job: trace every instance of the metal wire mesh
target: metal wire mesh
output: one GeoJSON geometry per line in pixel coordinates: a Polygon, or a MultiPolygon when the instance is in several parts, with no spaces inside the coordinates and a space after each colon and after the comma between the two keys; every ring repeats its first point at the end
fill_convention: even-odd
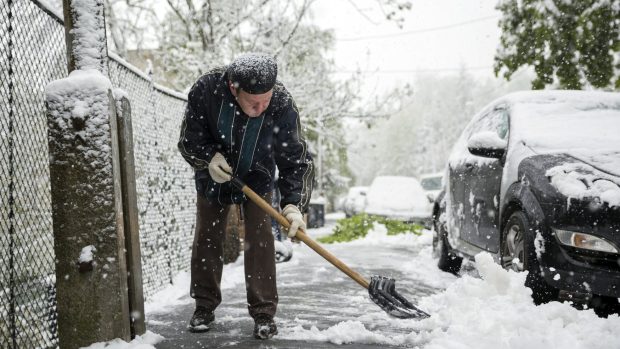
{"type": "MultiPolygon", "coordinates": [[[[63,21],[35,0],[0,0],[0,188],[0,338],[0,348],[54,348],[58,347],[55,296],[55,278],[47,131],[43,89],[50,82],[67,76],[63,21]]],[[[195,195],[191,170],[177,153],[176,146],[179,125],[186,103],[184,98],[156,87],[150,80],[134,68],[118,59],[109,59],[109,74],[114,86],[122,88],[128,95],[132,109],[133,127],[144,289],[146,299],[167,284],[176,273],[189,267],[195,214],[195,195]]]]}
{"type": "Polygon", "coordinates": [[[113,85],[124,90],[130,99],[134,139],[134,151],[138,201],[144,293],[146,300],[170,281],[177,272],[188,268],[191,256],[191,247],[195,217],[195,191],[192,178],[193,172],[178,153],[177,146],[179,125],[186,104],[186,100],[156,88],[149,79],[125,62],[112,58],[109,62],[109,75],[113,85]]]}
{"type": "Polygon", "coordinates": [[[0,54],[2,102],[2,117],[0,121],[1,149],[0,182],[3,189],[0,198],[0,227],[3,233],[0,237],[0,285],[1,316],[0,331],[0,348],[53,348],[57,347],[56,330],[55,283],[54,260],[47,140],[47,131],[44,101],[44,88],[52,80],[66,76],[64,30],[62,26],[32,2],[23,0],[10,0],[0,3],[1,20],[0,32],[1,44],[0,54]]]}

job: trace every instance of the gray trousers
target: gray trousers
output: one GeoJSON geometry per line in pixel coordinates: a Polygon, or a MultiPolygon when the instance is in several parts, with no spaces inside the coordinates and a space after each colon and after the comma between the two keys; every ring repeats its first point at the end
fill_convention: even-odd
{"type": "MultiPolygon", "coordinates": [[[[197,211],[195,235],[192,249],[190,294],[195,300],[197,306],[202,306],[212,311],[221,303],[221,292],[220,287],[223,265],[223,245],[226,228],[226,220],[230,206],[217,204],[199,194],[197,198],[197,211]]],[[[276,277],[274,240],[271,229],[271,218],[259,207],[249,200],[243,204],[245,232],[244,251],[245,280],[249,313],[253,317],[259,314],[275,315],[278,301],[276,277]]],[[[262,198],[271,203],[271,194],[262,198]]]]}

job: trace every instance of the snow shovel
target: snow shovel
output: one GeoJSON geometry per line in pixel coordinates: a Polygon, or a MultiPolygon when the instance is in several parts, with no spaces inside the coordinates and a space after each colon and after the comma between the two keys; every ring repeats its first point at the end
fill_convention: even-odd
{"type": "MultiPolygon", "coordinates": [[[[416,307],[395,290],[395,280],[390,278],[379,276],[372,276],[370,282],[361,275],[350,268],[321,246],[301,230],[297,230],[295,238],[303,242],[308,246],[363,287],[368,290],[371,299],[380,307],[390,315],[399,318],[428,318],[430,315],[416,307]]],[[[275,219],[286,228],[290,227],[288,220],[257,194],[238,178],[233,175],[231,180],[234,186],[238,188],[249,198],[268,214],[275,219]]]]}

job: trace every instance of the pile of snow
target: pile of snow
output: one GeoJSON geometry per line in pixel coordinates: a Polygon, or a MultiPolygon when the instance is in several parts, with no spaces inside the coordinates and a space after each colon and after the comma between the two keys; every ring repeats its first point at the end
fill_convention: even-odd
{"type": "Polygon", "coordinates": [[[155,349],[155,344],[160,342],[165,338],[157,334],[147,331],[144,335],[140,336],[136,336],[136,338],[129,343],[124,341],[120,339],[116,339],[108,342],[104,342],[96,343],[92,344],[87,347],[83,347],[82,349],[155,349]]]}
{"type": "Polygon", "coordinates": [[[481,278],[466,275],[458,279],[443,292],[424,298],[420,302],[420,307],[430,313],[431,317],[422,321],[390,319],[386,314],[381,322],[402,328],[408,333],[388,336],[365,326],[360,320],[345,321],[321,331],[315,327],[306,330],[300,324],[284,335],[292,339],[323,341],[339,344],[350,343],[359,343],[385,345],[420,346],[426,348],[487,348],[491,349],[514,348],[620,348],[620,338],[616,334],[620,321],[618,315],[602,320],[590,310],[578,310],[567,304],[557,302],[536,306],[531,301],[531,290],[523,286],[526,274],[503,270],[489,254],[479,254],[476,258],[476,265],[481,278]]]}
{"type": "Polygon", "coordinates": [[[341,322],[326,329],[319,329],[315,326],[301,324],[281,330],[281,338],[330,342],[335,344],[356,343],[383,345],[416,346],[427,348],[494,348],[613,348],[620,347],[620,338],[614,334],[620,323],[620,319],[617,315],[606,319],[599,318],[592,310],[577,310],[568,304],[555,302],[539,306],[533,305],[530,289],[524,286],[526,274],[503,270],[489,254],[479,254],[475,260],[475,265],[480,276],[467,274],[457,278],[436,268],[436,260],[431,258],[431,233],[427,230],[420,236],[409,234],[387,236],[385,227],[377,223],[364,239],[336,245],[352,247],[364,245],[425,246],[410,262],[399,261],[394,267],[405,271],[414,279],[429,283],[435,279],[437,288],[446,287],[445,291],[417,300],[420,307],[431,314],[430,318],[421,321],[395,319],[382,312],[361,314],[359,318],[341,322]],[[386,326],[399,328],[400,335],[388,334],[375,327],[386,326]],[[372,326],[364,325],[365,322],[375,324],[372,326]]]}
{"type": "Polygon", "coordinates": [[[589,198],[598,198],[601,203],[606,203],[611,207],[615,207],[620,206],[620,179],[597,170],[590,165],[579,163],[570,163],[551,168],[545,174],[550,177],[551,183],[556,189],[570,200],[572,198],[580,199],[589,198]]]}

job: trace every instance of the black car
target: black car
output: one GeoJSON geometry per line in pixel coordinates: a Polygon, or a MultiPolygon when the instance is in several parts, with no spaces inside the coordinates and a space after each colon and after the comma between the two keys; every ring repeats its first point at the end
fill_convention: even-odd
{"type": "Polygon", "coordinates": [[[446,170],[444,187],[438,196],[433,209],[434,240],[433,249],[440,269],[455,273],[460,270],[462,258],[471,258],[479,252],[488,251],[503,267],[519,271],[529,271],[525,284],[532,289],[534,301],[540,303],[566,297],[574,300],[616,302],[620,294],[620,93],[569,91],[530,91],[510,94],[493,102],[474,117],[462,133],[450,156],[446,170]]]}

